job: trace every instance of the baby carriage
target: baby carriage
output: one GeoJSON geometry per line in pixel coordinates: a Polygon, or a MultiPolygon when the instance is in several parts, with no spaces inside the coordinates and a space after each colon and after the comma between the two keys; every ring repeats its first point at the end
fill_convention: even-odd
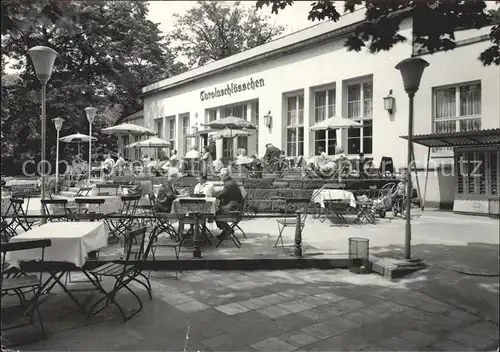
{"type": "Polygon", "coordinates": [[[394,210],[393,205],[394,207],[392,195],[396,186],[396,184],[392,182],[384,185],[380,190],[378,194],[378,198],[373,201],[374,211],[378,214],[380,218],[384,218],[387,211],[394,210]]]}

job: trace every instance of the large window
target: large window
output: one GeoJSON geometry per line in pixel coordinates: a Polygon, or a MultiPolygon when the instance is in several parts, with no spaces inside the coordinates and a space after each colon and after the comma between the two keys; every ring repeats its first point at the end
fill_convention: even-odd
{"type": "Polygon", "coordinates": [[[373,150],[373,136],[372,119],[373,97],[373,83],[370,81],[360,83],[347,85],[347,117],[363,124],[363,127],[359,128],[351,128],[348,130],[347,153],[350,154],[358,154],[360,153],[371,154],[373,150]]]}
{"type": "Polygon", "coordinates": [[[302,95],[292,96],[287,98],[286,103],[287,101],[286,134],[286,152],[288,156],[298,156],[304,154],[304,116],[303,112],[304,108],[304,99],[302,95]]]}
{"type": "MultiPolygon", "coordinates": [[[[314,92],[314,123],[317,123],[334,116],[336,109],[336,98],[335,87],[314,92]]],[[[335,154],[336,138],[336,132],[333,130],[314,131],[314,145],[316,152],[320,146],[324,149],[326,153],[331,155],[335,154]]]]}
{"type": "MultiPolygon", "coordinates": [[[[481,129],[481,83],[467,83],[453,86],[434,88],[433,93],[433,133],[443,133],[473,131],[481,129]]],[[[453,148],[447,147],[443,148],[433,148],[433,151],[448,150],[453,148]]]]}
{"type": "Polygon", "coordinates": [[[499,173],[500,163],[500,152],[493,150],[489,151],[463,151],[455,153],[455,160],[457,179],[457,193],[462,194],[476,195],[493,196],[499,196],[499,191],[500,177],[499,173]]]}
{"type": "Polygon", "coordinates": [[[171,143],[172,149],[175,149],[176,147],[175,141],[176,135],[175,131],[176,129],[175,117],[169,117],[171,118],[167,118],[167,131],[166,139],[171,143]]]}
{"type": "Polygon", "coordinates": [[[162,139],[164,137],[163,134],[163,118],[159,118],[161,119],[155,119],[155,130],[157,134],[158,138],[162,139]]]}
{"type": "Polygon", "coordinates": [[[242,104],[240,105],[233,106],[231,107],[227,107],[222,109],[223,117],[233,116],[236,117],[247,119],[247,106],[246,104],[242,104]]]}
{"type": "Polygon", "coordinates": [[[189,128],[190,130],[190,119],[189,115],[185,115],[183,116],[182,117],[182,126],[183,146],[183,155],[184,155],[190,150],[192,138],[186,136],[190,134],[189,128]]]}
{"type": "Polygon", "coordinates": [[[212,109],[208,111],[208,122],[215,121],[217,118],[217,111],[216,109],[212,109]]]}

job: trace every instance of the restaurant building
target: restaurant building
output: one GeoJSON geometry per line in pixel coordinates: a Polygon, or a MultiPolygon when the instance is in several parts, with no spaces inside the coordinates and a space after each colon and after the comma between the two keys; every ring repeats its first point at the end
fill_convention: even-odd
{"type": "MultiPolygon", "coordinates": [[[[232,56],[157,82],[143,88],[144,102],[143,125],[158,132],[159,137],[170,141],[180,154],[186,153],[193,143],[202,146],[211,132],[206,130],[202,124],[222,117],[233,116],[245,118],[259,128],[250,136],[217,140],[217,157],[229,156],[236,148],[245,148],[249,154],[264,155],[266,142],[285,150],[287,157],[313,156],[320,145],[331,155],[336,145],[341,146],[351,159],[361,152],[379,162],[382,157],[392,157],[396,168],[405,168],[407,150],[405,137],[408,129],[408,97],[404,91],[400,72],[394,68],[399,61],[415,55],[416,50],[411,41],[397,45],[389,51],[372,54],[347,50],[344,45],[345,39],[364,19],[364,10],[340,17],[338,22],[326,21],[232,56]],[[310,131],[314,124],[334,115],[354,120],[361,123],[364,127],[329,131],[310,131]],[[391,100],[393,106],[386,106],[383,102],[391,100]]],[[[488,47],[489,27],[478,30],[464,30],[456,33],[457,48],[452,51],[418,55],[431,63],[423,75],[420,88],[415,97],[414,135],[453,133],[500,128],[500,82],[498,66],[484,67],[478,59],[479,53],[488,47]]],[[[455,144],[432,144],[427,164],[428,146],[415,143],[416,172],[418,176],[422,197],[425,192],[426,207],[454,207],[455,211],[486,213],[498,212],[498,173],[499,163],[498,144],[485,145],[478,143],[454,150],[455,144]],[[484,159],[484,182],[474,178],[473,187],[453,172],[457,159],[462,157],[484,159]]],[[[400,25],[400,33],[407,38],[412,38],[412,22],[409,18],[400,25]]]]}

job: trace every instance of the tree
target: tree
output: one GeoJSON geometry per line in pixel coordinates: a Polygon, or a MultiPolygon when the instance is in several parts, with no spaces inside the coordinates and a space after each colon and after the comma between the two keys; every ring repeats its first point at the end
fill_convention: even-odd
{"type": "Polygon", "coordinates": [[[209,62],[219,60],[265,43],[284,32],[284,27],[269,24],[269,16],[262,16],[257,9],[246,9],[238,2],[232,4],[211,0],[209,1],[200,1],[184,15],[174,14],[175,21],[174,29],[170,34],[171,40],[178,42],[178,52],[188,58],[190,66],[201,66],[209,62]]]}
{"type": "MultiPolygon", "coordinates": [[[[350,50],[359,51],[366,46],[372,54],[385,50],[389,50],[397,43],[404,42],[408,39],[398,33],[399,27],[403,19],[411,15],[414,21],[413,32],[413,41],[420,51],[427,51],[431,53],[441,50],[453,50],[456,46],[454,32],[462,28],[481,28],[488,25],[494,24],[489,35],[492,45],[479,55],[479,60],[485,65],[500,65],[500,32],[498,18],[495,22],[494,12],[489,12],[484,1],[459,0],[441,1],[419,1],[415,0],[397,1],[386,1],[372,0],[368,1],[348,0],[344,2],[344,12],[353,12],[360,4],[366,7],[365,17],[366,21],[359,25],[351,36],[347,38],[345,45],[350,50]]],[[[327,19],[337,21],[340,15],[336,7],[337,1],[327,0],[319,0],[312,3],[307,19],[314,21],[327,19]]],[[[293,4],[293,0],[260,0],[256,2],[257,9],[265,6],[271,6],[272,12],[276,14],[281,10],[293,4]]]]}
{"type": "MultiPolygon", "coordinates": [[[[14,60],[19,71],[19,78],[15,84],[6,87],[2,81],[2,159],[10,159],[10,164],[18,173],[20,164],[27,159],[36,159],[40,157],[40,112],[39,95],[40,85],[34,73],[32,64],[26,53],[29,48],[36,45],[50,46],[59,53],[54,66],[54,70],[47,89],[47,146],[55,145],[55,129],[51,121],[55,117],[65,118],[61,135],[79,132],[86,133],[88,126],[84,111],[86,106],[96,106],[99,110],[93,126],[93,132],[115,123],[117,116],[130,114],[142,108],[140,97],[142,87],[159,79],[179,73],[183,66],[175,61],[175,56],[169,48],[169,42],[161,35],[157,25],[147,19],[148,9],[146,3],[131,1],[68,1],[46,0],[37,1],[5,0],[1,2],[2,10],[2,62],[6,59],[14,60]]],[[[112,150],[116,148],[113,140],[95,133],[99,138],[98,143],[112,150]]]]}

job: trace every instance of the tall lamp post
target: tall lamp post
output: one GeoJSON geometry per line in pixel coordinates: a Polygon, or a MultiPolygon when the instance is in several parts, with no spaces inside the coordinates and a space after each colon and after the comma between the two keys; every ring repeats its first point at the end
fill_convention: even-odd
{"type": "Polygon", "coordinates": [[[405,91],[406,91],[409,98],[409,111],[408,134],[407,146],[408,150],[407,159],[407,180],[406,215],[405,238],[404,259],[409,260],[411,256],[411,204],[412,192],[411,177],[412,155],[412,146],[414,101],[414,97],[419,88],[422,75],[424,70],[429,64],[428,62],[420,58],[408,58],[398,63],[395,67],[396,69],[400,70],[402,77],[405,91]]]}
{"type": "Polygon", "coordinates": [[[85,107],[86,116],[89,123],[89,164],[88,168],[89,180],[89,185],[91,181],[91,155],[92,131],[92,126],[96,113],[97,109],[93,107],[87,107],[86,109],[85,107]]]}
{"type": "Polygon", "coordinates": [[[58,193],[59,169],[59,134],[63,124],[64,120],[64,119],[58,117],[53,120],[57,131],[56,153],[56,174],[55,187],[55,191],[56,195],[58,193]]]}
{"type": "MultiPolygon", "coordinates": [[[[41,173],[41,199],[45,200],[45,178],[46,174],[45,165],[47,163],[46,158],[46,85],[51,76],[55,60],[58,54],[56,51],[51,48],[44,46],[36,46],[29,49],[27,53],[30,57],[34,67],[35,72],[42,86],[41,93],[41,166],[42,164],[41,173]]],[[[42,224],[46,223],[45,215],[45,210],[42,203],[41,208],[42,224]]]]}

